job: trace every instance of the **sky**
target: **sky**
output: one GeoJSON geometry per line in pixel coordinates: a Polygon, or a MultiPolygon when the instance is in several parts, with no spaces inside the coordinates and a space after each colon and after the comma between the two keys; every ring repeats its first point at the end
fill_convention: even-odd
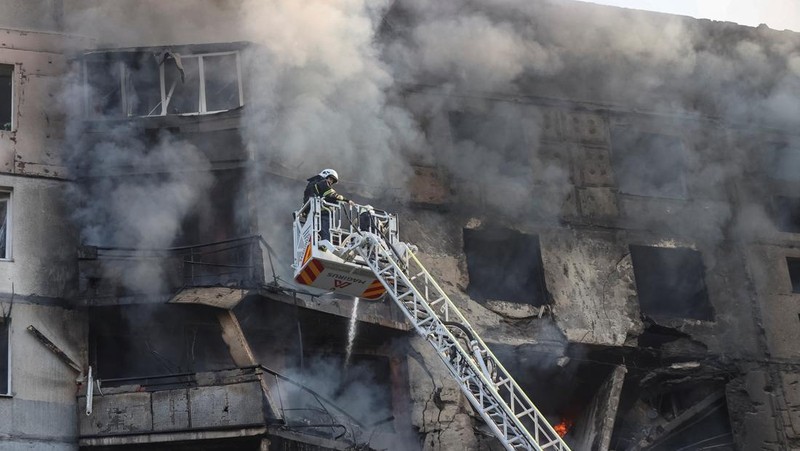
{"type": "Polygon", "coordinates": [[[593,3],[691,16],[691,17],[734,22],[742,25],[757,26],[763,23],[776,30],[782,30],[787,29],[800,32],[800,0],[587,0],[593,3]]]}

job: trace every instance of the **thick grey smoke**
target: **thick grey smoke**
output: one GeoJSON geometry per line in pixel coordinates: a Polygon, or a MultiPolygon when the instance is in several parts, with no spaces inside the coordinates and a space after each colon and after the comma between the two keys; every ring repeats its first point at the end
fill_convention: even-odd
{"type": "MultiPolygon", "coordinates": [[[[97,95],[96,86],[85,86],[84,67],[76,62],[64,84],[60,104],[67,117],[66,151],[65,158],[71,177],[79,181],[69,196],[74,203],[73,216],[80,228],[82,243],[102,246],[121,247],[147,251],[169,248],[181,232],[184,219],[204,202],[212,182],[207,157],[191,143],[179,139],[165,131],[155,135],[147,135],[135,121],[120,121],[121,111],[119,106],[108,111],[93,111],[91,125],[84,122],[88,115],[86,99],[97,95]]],[[[65,19],[71,32],[82,34],[98,40],[99,45],[115,47],[137,46],[155,42],[148,39],[173,39],[185,29],[170,24],[185,23],[177,18],[188,13],[190,2],[178,1],[164,5],[158,2],[132,2],[116,3],[75,0],[68,9],[71,13],[65,19]]],[[[120,279],[126,289],[138,293],[164,293],[166,288],[164,260],[141,258],[122,268],[111,262],[104,266],[107,276],[120,279]]]]}
{"type": "Polygon", "coordinates": [[[151,0],[64,0],[64,9],[66,13],[64,18],[65,28],[71,32],[97,39],[98,47],[136,47],[223,42],[242,40],[238,25],[240,0],[171,0],[167,1],[151,0]]]}
{"type": "MultiPolygon", "coordinates": [[[[397,437],[401,434],[409,433],[408,437],[414,437],[414,432],[392,430],[393,418],[390,383],[377,374],[372,366],[357,361],[346,366],[342,366],[343,360],[330,356],[317,356],[307,362],[305,368],[290,370],[284,375],[321,395],[322,401],[296,386],[285,383],[280,384],[282,401],[287,409],[287,422],[290,426],[296,424],[328,424],[332,421],[346,427],[348,431],[345,439],[352,439],[358,445],[368,445],[373,449],[389,449],[398,451],[419,449],[418,445],[412,441],[407,444],[397,442],[397,437]],[[328,411],[325,415],[320,412],[320,401],[328,411]],[[334,409],[326,401],[333,403],[334,409]]],[[[319,428],[322,433],[331,433],[325,428],[319,428]]],[[[342,431],[338,429],[333,430],[337,433],[342,431]]]]}
{"type": "MultiPolygon", "coordinates": [[[[641,111],[660,115],[661,130],[673,127],[673,133],[683,137],[686,149],[683,159],[687,195],[692,198],[718,200],[720,186],[742,177],[744,168],[752,166],[754,149],[741,148],[741,137],[718,128],[719,121],[731,128],[791,125],[799,112],[795,94],[800,84],[796,38],[764,28],[747,28],[729,24],[567,1],[525,1],[509,0],[437,2],[406,0],[395,3],[387,16],[383,37],[385,58],[394,69],[399,81],[412,85],[419,94],[404,103],[414,116],[429,119],[428,136],[433,160],[448,169],[463,188],[465,202],[474,206],[478,198],[514,217],[558,217],[559,208],[530,208],[530,203],[547,196],[557,205],[565,202],[572,189],[570,157],[551,160],[544,131],[545,111],[530,104],[527,96],[605,104],[613,110],[641,111]],[[450,111],[461,111],[476,116],[468,130],[460,130],[450,111]],[[721,152],[726,158],[714,157],[713,152],[721,152]],[[521,127],[526,133],[509,131],[521,127]]],[[[735,219],[732,210],[716,204],[704,208],[711,220],[702,224],[670,214],[675,230],[691,235],[722,237],[735,219]]],[[[630,169],[646,172],[645,166],[630,169]]]]}
{"type": "Polygon", "coordinates": [[[242,24],[247,40],[255,43],[248,52],[247,105],[244,112],[244,140],[254,159],[252,173],[260,214],[260,232],[278,250],[282,261],[290,261],[290,212],[299,208],[306,179],[329,167],[338,170],[341,182],[336,188],[345,195],[361,195],[356,199],[401,194],[411,170],[405,156],[420,145],[420,136],[408,112],[390,104],[387,98],[393,85],[393,75],[383,61],[375,41],[375,33],[386,7],[385,3],[350,0],[336,1],[263,1],[247,0],[242,5],[242,24]]]}

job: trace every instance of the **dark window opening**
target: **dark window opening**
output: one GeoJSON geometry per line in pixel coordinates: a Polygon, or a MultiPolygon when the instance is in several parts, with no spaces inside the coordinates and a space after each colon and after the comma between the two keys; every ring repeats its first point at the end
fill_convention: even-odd
{"type": "Polygon", "coordinates": [[[11,371],[9,358],[10,356],[10,342],[9,338],[10,330],[10,318],[0,317],[0,394],[10,394],[10,377],[11,371]]]}
{"type": "Polygon", "coordinates": [[[177,374],[181,373],[211,371],[235,367],[229,349],[223,340],[215,309],[196,305],[132,305],[123,307],[100,307],[90,310],[90,358],[97,372],[97,377],[105,379],[177,374]]]}
{"type": "MultiPolygon", "coordinates": [[[[605,357],[601,359],[595,358],[595,349],[583,346],[568,346],[565,350],[561,345],[540,345],[521,346],[493,345],[492,350],[503,365],[542,414],[555,427],[558,423],[567,433],[565,440],[573,446],[578,436],[583,436],[582,431],[596,431],[595,426],[603,417],[614,414],[617,405],[605,405],[602,398],[608,398],[611,390],[611,381],[616,365],[605,357]]],[[[587,446],[573,449],[591,449],[587,446]]]]}
{"type": "Polygon", "coordinates": [[[644,372],[640,373],[634,370],[625,381],[611,443],[611,449],[643,449],[658,451],[713,449],[734,450],[732,430],[729,416],[724,384],[689,378],[684,374],[671,375],[665,371],[661,377],[654,378],[648,382],[642,384],[642,376],[654,373],[644,372]]]}
{"type": "Polygon", "coordinates": [[[685,180],[686,164],[685,150],[682,142],[678,137],[651,133],[643,133],[633,130],[614,128],[611,134],[612,162],[618,187],[621,192],[635,195],[670,198],[686,198],[685,180]]]}
{"type": "Polygon", "coordinates": [[[8,131],[12,130],[12,119],[13,115],[12,111],[13,107],[13,65],[0,65],[0,131],[8,131]]]}
{"type": "Polygon", "coordinates": [[[705,283],[705,272],[700,252],[683,248],[666,248],[631,245],[630,247],[640,307],[644,316],[672,318],[688,318],[702,320],[713,320],[714,312],[709,300],[705,283]]]}
{"type": "Polygon", "coordinates": [[[773,215],[773,219],[778,229],[786,232],[795,233],[800,233],[800,198],[787,197],[783,196],[775,196],[773,199],[772,211],[773,215]]]}
{"type": "Polygon", "coordinates": [[[787,265],[789,273],[792,286],[792,293],[800,293],[800,258],[787,258],[787,265]]]}
{"type": "Polygon", "coordinates": [[[466,292],[475,300],[499,300],[529,304],[540,306],[549,303],[544,280],[544,273],[538,236],[525,234],[507,229],[490,229],[484,230],[464,229],[463,232],[466,257],[470,282],[466,292]]]}

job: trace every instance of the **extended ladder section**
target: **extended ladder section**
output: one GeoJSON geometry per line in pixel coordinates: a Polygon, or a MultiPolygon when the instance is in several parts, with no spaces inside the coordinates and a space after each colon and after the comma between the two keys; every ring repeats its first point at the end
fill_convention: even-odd
{"type": "Polygon", "coordinates": [[[360,297],[378,296],[376,290],[385,291],[396,303],[420,335],[432,345],[474,408],[508,450],[547,450],[570,451],[567,445],[525,394],[414,254],[414,247],[400,241],[396,216],[367,206],[351,206],[329,203],[313,198],[294,214],[295,281],[301,284],[360,297]],[[317,236],[324,220],[330,224],[330,243],[322,250],[317,236]],[[375,282],[370,283],[367,275],[374,276],[375,282]]]}
{"type": "Polygon", "coordinates": [[[357,253],[371,269],[420,335],[432,345],[473,406],[508,450],[554,450],[567,451],[569,448],[514,380],[417,258],[408,246],[403,246],[400,250],[373,233],[365,232],[354,238],[342,254],[357,253]]]}

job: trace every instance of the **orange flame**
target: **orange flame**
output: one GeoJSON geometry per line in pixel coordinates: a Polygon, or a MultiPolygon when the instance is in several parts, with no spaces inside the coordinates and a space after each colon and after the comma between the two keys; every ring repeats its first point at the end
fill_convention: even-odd
{"type": "Polygon", "coordinates": [[[555,431],[560,437],[564,437],[567,433],[572,427],[574,422],[571,420],[563,418],[561,422],[553,426],[555,431]]]}

